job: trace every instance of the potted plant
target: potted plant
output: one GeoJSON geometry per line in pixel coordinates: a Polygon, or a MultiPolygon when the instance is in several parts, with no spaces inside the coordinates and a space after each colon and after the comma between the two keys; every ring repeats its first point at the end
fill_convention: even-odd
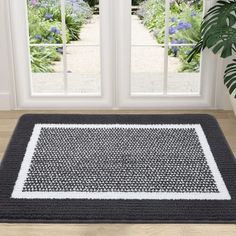
{"type": "MultiPolygon", "coordinates": [[[[207,14],[203,18],[200,31],[201,33],[201,38],[189,54],[187,60],[189,62],[199,53],[206,48],[211,49],[214,54],[219,53],[222,58],[226,58],[232,56],[236,51],[236,0],[218,0],[216,4],[208,10],[207,14]]],[[[233,107],[235,115],[236,115],[236,59],[233,59],[231,63],[227,65],[224,75],[224,83],[228,89],[233,107]]]]}

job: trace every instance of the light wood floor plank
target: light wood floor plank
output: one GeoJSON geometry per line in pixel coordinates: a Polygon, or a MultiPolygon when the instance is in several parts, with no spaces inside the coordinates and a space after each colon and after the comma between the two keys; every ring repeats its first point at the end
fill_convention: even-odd
{"type": "Polygon", "coordinates": [[[125,235],[132,236],[212,236],[236,236],[236,225],[212,225],[208,224],[204,225],[200,224],[196,225],[190,224],[86,224],[76,224],[71,224],[67,225],[63,224],[2,224],[0,227],[1,231],[1,235],[12,236],[26,236],[30,235],[35,236],[43,236],[47,235],[54,236],[60,236],[64,235],[73,236],[127,236],[125,235]]]}

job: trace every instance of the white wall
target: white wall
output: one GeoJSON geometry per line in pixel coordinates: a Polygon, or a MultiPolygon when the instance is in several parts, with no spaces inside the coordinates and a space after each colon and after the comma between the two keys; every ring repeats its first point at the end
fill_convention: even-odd
{"type": "Polygon", "coordinates": [[[224,84],[223,78],[225,69],[226,69],[227,64],[231,63],[231,62],[234,57],[230,57],[232,58],[222,59],[221,57],[218,63],[222,65],[218,67],[218,74],[216,86],[216,108],[218,109],[222,109],[231,110],[232,108],[229,97],[229,93],[225,85],[224,84]]]}
{"type": "Polygon", "coordinates": [[[12,92],[11,86],[10,86],[13,74],[11,56],[11,50],[8,50],[11,48],[10,39],[9,18],[7,12],[8,12],[7,5],[8,0],[0,0],[0,110],[13,108],[12,107],[13,103],[12,102],[11,90],[12,92]]]}

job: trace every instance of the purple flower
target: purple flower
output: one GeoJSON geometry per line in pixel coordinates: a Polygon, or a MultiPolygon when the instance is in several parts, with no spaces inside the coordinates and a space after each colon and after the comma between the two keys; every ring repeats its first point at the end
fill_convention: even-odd
{"type": "Polygon", "coordinates": [[[38,2],[38,0],[31,0],[31,5],[35,6],[38,2]]]}
{"type": "Polygon", "coordinates": [[[57,31],[57,27],[53,27],[55,26],[51,27],[51,30],[49,30],[53,33],[55,33],[57,31]]]}
{"type": "Polygon", "coordinates": [[[171,42],[171,44],[182,44],[186,42],[186,40],[182,39],[173,39],[171,42]]]}
{"type": "Polygon", "coordinates": [[[179,50],[180,49],[176,46],[172,47],[171,48],[171,49],[174,55],[174,57],[176,57],[179,50]]]}
{"type": "Polygon", "coordinates": [[[176,28],[171,26],[169,29],[169,34],[172,35],[176,33],[177,32],[176,28]]]}
{"type": "Polygon", "coordinates": [[[56,50],[57,52],[63,54],[63,47],[58,47],[56,50]]]}
{"type": "Polygon", "coordinates": [[[171,44],[178,44],[178,40],[174,39],[171,41],[171,44]]]}
{"type": "Polygon", "coordinates": [[[178,30],[183,30],[188,29],[192,27],[192,24],[188,22],[186,22],[180,21],[177,27],[178,30]]]}
{"type": "Polygon", "coordinates": [[[170,20],[172,21],[170,22],[176,22],[177,20],[177,18],[176,17],[172,17],[170,20]]]}
{"type": "Polygon", "coordinates": [[[174,4],[175,2],[175,0],[169,0],[170,4],[174,4]]]}
{"type": "Polygon", "coordinates": [[[53,18],[53,14],[49,13],[46,13],[45,16],[46,19],[49,20],[53,18]]]}
{"type": "Polygon", "coordinates": [[[194,11],[192,11],[190,15],[192,17],[196,16],[196,12],[194,11]]]}
{"type": "Polygon", "coordinates": [[[53,41],[53,36],[49,36],[48,39],[50,42],[53,41]]]}
{"type": "Polygon", "coordinates": [[[50,29],[51,32],[56,34],[60,34],[60,30],[58,29],[56,28],[58,27],[53,27],[55,26],[51,27],[51,31],[50,29]]]}
{"type": "Polygon", "coordinates": [[[186,40],[184,39],[179,39],[177,40],[179,45],[180,44],[186,43],[186,40]]]}
{"type": "Polygon", "coordinates": [[[185,29],[187,29],[192,28],[192,24],[188,22],[186,22],[185,25],[185,29]]]}
{"type": "Polygon", "coordinates": [[[73,11],[77,12],[82,14],[83,13],[87,12],[86,11],[82,6],[77,3],[72,3],[73,11]]]}
{"type": "Polygon", "coordinates": [[[36,34],[35,37],[35,39],[42,40],[42,36],[40,34],[36,34]]]}
{"type": "Polygon", "coordinates": [[[180,30],[185,29],[185,23],[182,21],[180,21],[177,26],[177,29],[180,30]]]}

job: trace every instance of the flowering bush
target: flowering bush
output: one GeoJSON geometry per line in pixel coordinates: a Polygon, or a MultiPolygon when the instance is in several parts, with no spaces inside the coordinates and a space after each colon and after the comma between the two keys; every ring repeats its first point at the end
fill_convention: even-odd
{"type": "MultiPolygon", "coordinates": [[[[182,65],[179,71],[198,71],[200,62],[200,55],[196,56],[191,63],[186,63],[186,57],[191,50],[193,46],[179,46],[179,44],[190,44],[194,44],[199,41],[200,37],[200,30],[202,15],[202,0],[193,1],[183,0],[170,0],[170,7],[169,36],[169,42],[172,44],[178,44],[171,46],[169,51],[169,55],[176,57],[180,59],[182,65]]],[[[138,15],[142,21],[145,26],[152,32],[158,43],[163,44],[165,35],[165,0],[145,0],[140,6],[140,10],[138,11],[138,15]]]]}
{"type": "MultiPolygon", "coordinates": [[[[62,28],[61,17],[60,0],[28,0],[28,11],[29,33],[29,39],[31,44],[41,44],[39,43],[53,44],[62,43],[62,28]]],[[[82,0],[67,0],[66,3],[65,15],[66,29],[66,37],[67,43],[73,40],[79,40],[80,32],[81,29],[86,20],[91,17],[92,13],[90,6],[82,0]]],[[[31,56],[32,72],[52,72],[53,70],[52,63],[56,60],[60,60],[60,54],[63,53],[62,49],[59,47],[48,47],[46,48],[33,46],[31,49],[31,56]]]]}

